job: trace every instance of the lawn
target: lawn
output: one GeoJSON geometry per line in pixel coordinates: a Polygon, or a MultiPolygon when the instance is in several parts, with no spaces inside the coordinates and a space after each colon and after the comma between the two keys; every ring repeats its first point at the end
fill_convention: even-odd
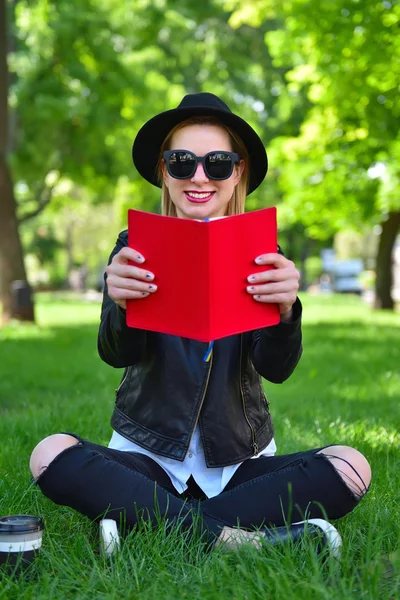
{"type": "Polygon", "coordinates": [[[31,450],[40,439],[53,432],[72,431],[99,443],[107,444],[112,431],[109,424],[115,393],[121,373],[102,363],[97,354],[96,342],[99,307],[97,303],[68,298],[63,300],[44,295],[37,297],[37,326],[16,324],[0,331],[0,514],[32,513],[43,517],[46,527],[43,548],[32,577],[27,580],[11,580],[4,575],[0,583],[0,599],[69,599],[166,598],[305,599],[400,598],[399,554],[400,530],[400,314],[373,313],[358,297],[304,296],[304,354],[292,378],[281,386],[266,383],[266,390],[272,406],[279,452],[285,453],[313,447],[339,443],[355,446],[369,458],[373,473],[373,482],[368,495],[352,514],[334,523],[344,539],[343,559],[322,561],[316,557],[311,546],[274,548],[262,553],[253,548],[243,548],[237,553],[218,551],[206,555],[197,542],[187,546],[179,535],[165,536],[163,526],[153,533],[145,527],[125,541],[122,552],[109,563],[98,552],[97,528],[85,518],[64,507],[58,507],[44,497],[30,482],[28,463],[31,450]],[[387,573],[389,555],[395,568],[387,573]]]}

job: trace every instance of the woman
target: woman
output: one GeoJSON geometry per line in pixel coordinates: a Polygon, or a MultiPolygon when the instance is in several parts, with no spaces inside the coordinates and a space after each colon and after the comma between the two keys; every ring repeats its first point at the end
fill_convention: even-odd
{"type": "MultiPolygon", "coordinates": [[[[125,323],[126,300],[142,302],[147,295],[157,293],[156,274],[146,270],[145,258],[127,245],[127,232],[121,233],[107,267],[98,344],[101,358],[114,367],[125,368],[111,422],[114,430],[108,449],[69,434],[55,434],[44,439],[33,451],[30,464],[33,475],[44,494],[57,503],[70,506],[94,520],[105,515],[132,528],[142,517],[157,523],[157,513],[190,529],[196,511],[202,532],[210,543],[223,541],[229,547],[246,540],[256,544],[262,536],[272,541],[288,533],[296,538],[306,527],[286,524],[307,518],[316,528],[330,529],[320,517],[339,518],[353,509],[367,490],[371,479],[370,465],[357,450],[340,445],[277,456],[268,404],[261,383],[261,377],[279,384],[291,375],[301,355],[301,305],[297,295],[299,275],[293,263],[279,253],[254,257],[257,264],[275,268],[259,273],[249,273],[247,291],[257,302],[278,304],[281,317],[279,325],[218,340],[212,348],[195,340],[130,328],[125,323]]],[[[212,93],[186,95],[178,107],[155,116],[142,127],[133,144],[133,160],[140,174],[151,183],[162,188],[162,214],[191,219],[210,219],[244,212],[245,197],[259,186],[267,173],[267,158],[263,144],[255,131],[212,93]]]]}

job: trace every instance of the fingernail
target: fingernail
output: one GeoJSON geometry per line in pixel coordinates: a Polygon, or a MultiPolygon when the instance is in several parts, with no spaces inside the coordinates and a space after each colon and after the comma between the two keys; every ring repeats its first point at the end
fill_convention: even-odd
{"type": "Polygon", "coordinates": [[[137,259],[141,262],[143,262],[144,261],[144,257],[142,255],[138,254],[137,257],[137,259]]]}
{"type": "Polygon", "coordinates": [[[255,288],[255,286],[248,286],[248,291],[253,291],[255,288]]]}
{"type": "Polygon", "coordinates": [[[248,277],[248,281],[255,281],[256,277],[253,275],[248,277]]]}
{"type": "Polygon", "coordinates": [[[142,292],[141,295],[144,296],[144,297],[149,295],[149,293],[147,292],[142,292]]]}
{"type": "Polygon", "coordinates": [[[150,273],[146,273],[145,277],[148,279],[153,279],[154,277],[154,275],[150,273]]]}
{"type": "Polygon", "coordinates": [[[257,257],[255,260],[256,263],[260,263],[262,261],[262,257],[257,257]]]}
{"type": "Polygon", "coordinates": [[[157,286],[155,285],[149,285],[148,288],[150,290],[154,290],[154,292],[157,288],[157,286]]]}
{"type": "Polygon", "coordinates": [[[258,300],[262,298],[261,297],[260,295],[255,295],[254,298],[258,300]]]}

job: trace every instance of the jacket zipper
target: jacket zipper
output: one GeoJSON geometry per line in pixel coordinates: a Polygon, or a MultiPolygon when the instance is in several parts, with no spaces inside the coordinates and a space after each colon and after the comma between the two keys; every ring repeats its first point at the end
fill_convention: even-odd
{"type": "Polygon", "coordinates": [[[191,435],[187,452],[189,451],[190,445],[196,428],[198,423],[201,411],[204,401],[208,385],[211,372],[213,360],[213,351],[212,351],[210,356],[209,363],[209,367],[205,384],[198,413],[196,417],[195,425],[193,429],[192,435],[191,435]]]}
{"type": "Polygon", "coordinates": [[[242,363],[243,345],[242,341],[243,337],[241,334],[240,359],[240,379],[239,377],[240,385],[240,389],[242,401],[244,415],[247,422],[250,428],[252,437],[252,444],[254,456],[258,455],[259,451],[258,445],[256,442],[255,432],[253,427],[248,417],[245,405],[244,395],[242,385],[242,363]]]}
{"type": "Polygon", "coordinates": [[[119,385],[116,389],[115,391],[116,395],[117,395],[119,391],[125,382],[129,373],[130,367],[127,367],[124,375],[122,380],[121,381],[119,385]]]}
{"type": "Polygon", "coordinates": [[[264,389],[261,376],[260,377],[260,386],[261,392],[265,405],[268,410],[269,407],[268,402],[264,389]]]}

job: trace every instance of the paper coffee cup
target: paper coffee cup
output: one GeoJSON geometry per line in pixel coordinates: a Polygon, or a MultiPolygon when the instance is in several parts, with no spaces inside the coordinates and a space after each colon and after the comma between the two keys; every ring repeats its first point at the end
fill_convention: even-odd
{"type": "Polygon", "coordinates": [[[37,555],[42,545],[42,536],[44,528],[43,521],[37,517],[29,515],[13,515],[9,516],[0,517],[0,565],[6,565],[8,572],[12,572],[19,571],[29,566],[37,555]]]}

